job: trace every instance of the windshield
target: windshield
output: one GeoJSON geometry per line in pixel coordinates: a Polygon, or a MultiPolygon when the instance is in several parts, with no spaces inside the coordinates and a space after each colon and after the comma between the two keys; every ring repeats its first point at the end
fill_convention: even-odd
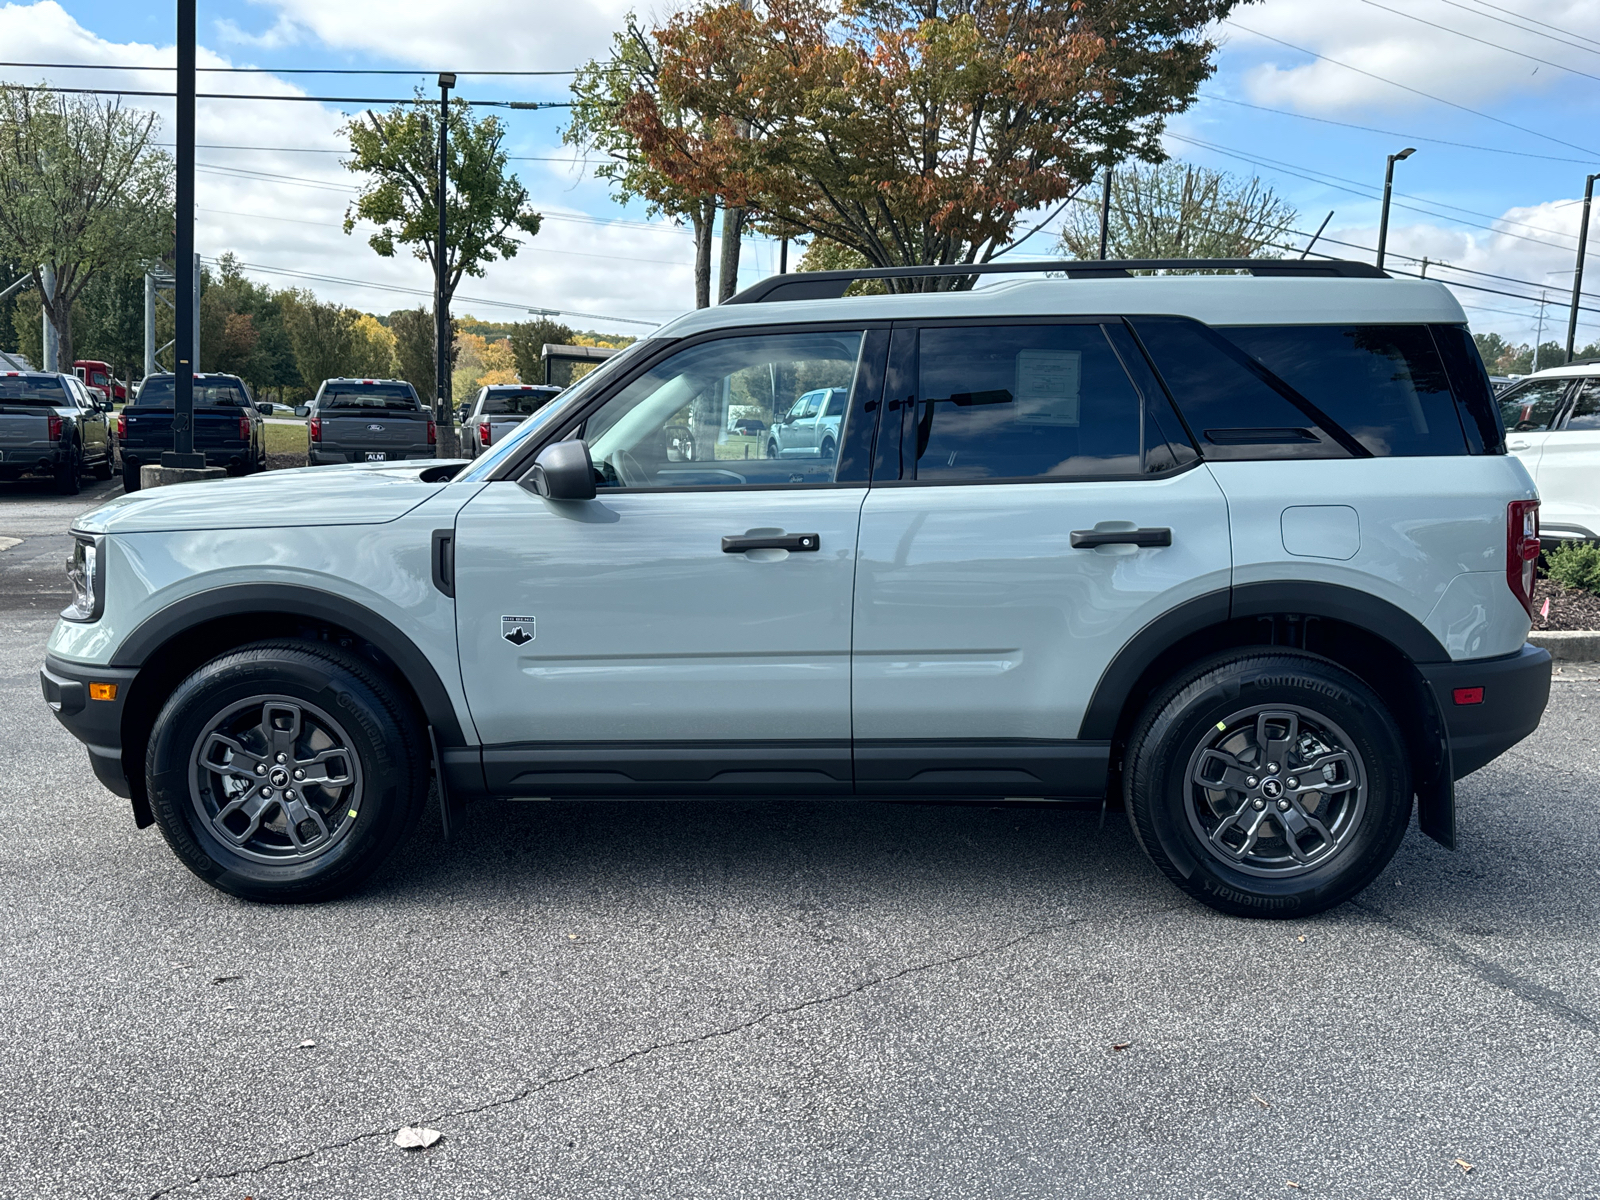
{"type": "Polygon", "coordinates": [[[316,401],[319,410],[343,408],[398,410],[417,410],[421,407],[415,391],[406,383],[341,383],[327,385],[316,401]]]}
{"type": "Polygon", "coordinates": [[[481,409],[482,415],[497,416],[527,416],[539,410],[558,394],[560,389],[552,388],[518,388],[506,390],[491,390],[485,398],[481,409]]]}
{"type": "MultiPolygon", "coordinates": [[[[228,377],[213,378],[196,378],[193,383],[193,402],[195,406],[218,406],[243,407],[251,402],[240,380],[228,377]]],[[[174,403],[174,377],[170,375],[149,377],[145,380],[133,404],[142,407],[172,407],[174,403]]]]}
{"type": "Polygon", "coordinates": [[[562,392],[556,399],[542,408],[475,461],[469,469],[456,476],[452,482],[483,482],[509,457],[516,454],[522,442],[535,435],[539,429],[586,400],[590,393],[612,378],[632,360],[663,345],[664,339],[642,339],[625,348],[562,392]]]}
{"type": "Polygon", "coordinates": [[[7,374],[0,376],[0,405],[36,407],[70,406],[71,402],[63,385],[57,377],[48,375],[35,376],[7,374]]]}

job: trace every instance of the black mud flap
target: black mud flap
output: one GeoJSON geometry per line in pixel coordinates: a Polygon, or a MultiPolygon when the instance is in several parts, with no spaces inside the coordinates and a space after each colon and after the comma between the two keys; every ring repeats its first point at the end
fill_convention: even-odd
{"type": "Polygon", "coordinates": [[[432,763],[439,796],[443,836],[443,840],[448,843],[452,840],[453,828],[454,808],[444,769],[443,761],[434,727],[430,725],[427,730],[432,754],[432,763]]]}
{"type": "Polygon", "coordinates": [[[1417,809],[1418,827],[1422,833],[1447,849],[1456,850],[1456,821],[1452,761],[1449,745],[1445,743],[1442,747],[1442,762],[1430,780],[1419,780],[1417,787],[1417,809]]]}

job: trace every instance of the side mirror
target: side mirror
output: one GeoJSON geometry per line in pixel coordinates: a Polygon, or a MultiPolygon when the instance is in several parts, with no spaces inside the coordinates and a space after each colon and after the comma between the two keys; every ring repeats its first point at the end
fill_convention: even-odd
{"type": "Polygon", "coordinates": [[[306,405],[302,405],[293,407],[293,412],[296,417],[304,418],[309,416],[310,412],[310,407],[306,405]]]}
{"type": "Polygon", "coordinates": [[[596,493],[593,464],[588,448],[582,440],[569,440],[551,444],[540,452],[524,484],[540,496],[551,500],[570,501],[595,499],[596,493]]]}
{"type": "Polygon", "coordinates": [[[267,402],[258,402],[255,406],[258,412],[264,416],[270,416],[274,410],[274,404],[267,402]]]}

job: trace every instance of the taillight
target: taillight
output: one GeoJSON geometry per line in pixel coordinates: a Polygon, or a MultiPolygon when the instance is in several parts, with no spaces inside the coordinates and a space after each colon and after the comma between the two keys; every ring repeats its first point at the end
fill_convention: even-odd
{"type": "Polygon", "coordinates": [[[490,443],[490,429],[487,422],[479,423],[478,430],[478,435],[481,446],[488,447],[490,443]]]}
{"type": "Polygon", "coordinates": [[[321,438],[321,423],[320,418],[316,417],[309,418],[309,437],[312,442],[320,442],[321,438]]]}
{"type": "Polygon", "coordinates": [[[428,445],[437,445],[437,429],[435,421],[430,419],[428,423],[427,436],[428,445]]]}
{"type": "Polygon", "coordinates": [[[248,442],[250,438],[250,425],[247,416],[241,413],[239,417],[239,437],[241,441],[248,442]]]}
{"type": "Polygon", "coordinates": [[[63,423],[61,417],[55,413],[47,414],[48,426],[48,440],[52,442],[58,441],[62,438],[63,423]]]}
{"type": "Polygon", "coordinates": [[[1509,503],[1507,511],[1507,581],[1514,595],[1532,617],[1534,612],[1533,598],[1537,561],[1540,551],[1538,520],[1539,500],[1520,500],[1509,503]]]}
{"type": "Polygon", "coordinates": [[[126,415],[123,413],[117,413],[116,435],[119,440],[126,439],[126,415]]]}

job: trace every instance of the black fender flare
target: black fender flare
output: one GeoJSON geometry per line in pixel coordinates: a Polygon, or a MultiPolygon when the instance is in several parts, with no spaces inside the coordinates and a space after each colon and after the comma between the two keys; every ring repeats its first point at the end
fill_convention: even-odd
{"type": "Polygon", "coordinates": [[[1211,625],[1219,625],[1233,619],[1277,613],[1292,613],[1341,621],[1363,629],[1386,642],[1413,665],[1450,662],[1447,650],[1417,619],[1386,600],[1350,587],[1310,581],[1274,581],[1239,585],[1211,592],[1178,605],[1141,629],[1113,658],[1095,687],[1077,735],[1079,739],[1108,740],[1113,737],[1125,699],[1137,681],[1158,658],[1183,639],[1211,625]]]}
{"type": "Polygon", "coordinates": [[[458,714],[432,662],[393,623],[348,599],[317,588],[293,584],[249,583],[226,585],[178,600],[144,619],[117,648],[109,666],[140,668],[158,648],[190,629],[221,618],[258,613],[289,613],[339,626],[379,647],[394,663],[419,700],[429,724],[434,727],[442,744],[457,746],[466,744],[458,714]]]}

